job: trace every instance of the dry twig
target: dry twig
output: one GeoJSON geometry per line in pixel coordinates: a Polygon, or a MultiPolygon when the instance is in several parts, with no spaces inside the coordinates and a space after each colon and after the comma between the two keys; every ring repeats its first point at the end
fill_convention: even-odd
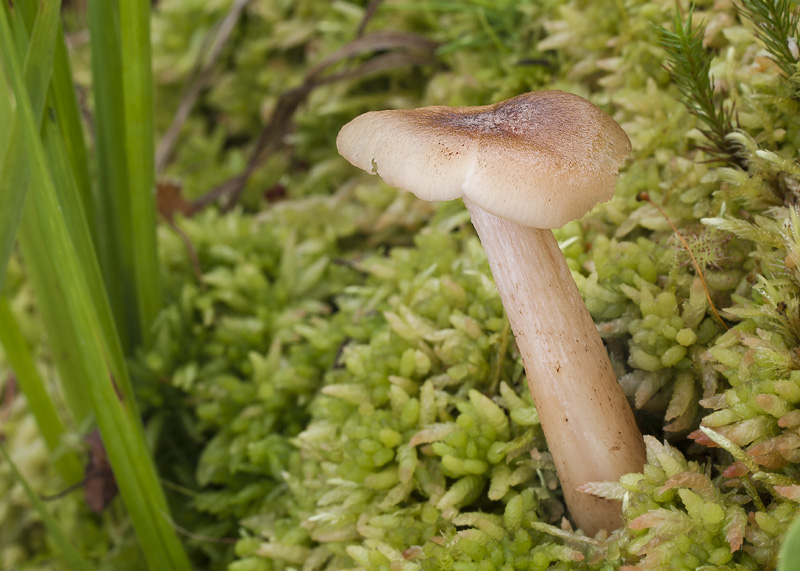
{"type": "Polygon", "coordinates": [[[358,37],[314,66],[307,72],[301,85],[286,91],[280,96],[268,122],[261,132],[242,173],[222,183],[194,202],[194,207],[199,210],[225,197],[224,211],[228,211],[236,205],[250,175],[280,148],[286,135],[290,132],[293,116],[315,88],[332,83],[360,78],[397,68],[432,64],[435,60],[435,50],[438,44],[420,35],[402,32],[378,31],[358,37]],[[359,55],[372,57],[352,68],[352,62],[359,55]],[[342,62],[346,62],[344,68],[338,71],[330,70],[342,62]]]}
{"type": "Polygon", "coordinates": [[[635,197],[640,201],[644,201],[648,202],[657,209],[669,224],[689,255],[700,279],[711,309],[718,320],[726,331],[729,329],[719,314],[712,299],[705,280],[702,269],[699,264],[690,247],[685,239],[674,224],[661,207],[652,200],[647,192],[641,192],[635,197]]]}
{"type": "Polygon", "coordinates": [[[168,163],[171,157],[181,129],[187,119],[201,92],[207,85],[212,76],[213,69],[224,47],[231,35],[244,9],[251,0],[236,0],[228,13],[222,21],[208,51],[208,56],[202,49],[196,65],[196,70],[186,87],[180,104],[171,124],[159,142],[156,154],[156,172],[160,174],[168,163]],[[201,62],[205,55],[205,63],[201,62]]]}

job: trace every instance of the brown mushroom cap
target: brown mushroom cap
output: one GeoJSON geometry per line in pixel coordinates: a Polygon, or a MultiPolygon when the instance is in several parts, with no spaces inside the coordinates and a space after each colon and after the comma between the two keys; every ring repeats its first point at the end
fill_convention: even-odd
{"type": "Polygon", "coordinates": [[[411,192],[423,200],[449,200],[464,196],[488,212],[523,225],[541,228],[556,228],[582,216],[598,203],[612,198],[619,166],[630,153],[630,142],[624,131],[610,116],[582,97],[560,91],[542,91],[523,94],[493,105],[474,107],[433,106],[418,109],[370,112],[357,117],[342,128],[337,139],[338,152],[354,165],[372,174],[379,174],[386,183],[411,192]]]}

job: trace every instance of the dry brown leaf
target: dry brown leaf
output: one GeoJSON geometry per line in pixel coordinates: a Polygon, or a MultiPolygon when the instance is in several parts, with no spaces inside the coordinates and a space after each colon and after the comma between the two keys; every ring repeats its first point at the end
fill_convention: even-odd
{"type": "Polygon", "coordinates": [[[88,506],[94,513],[99,514],[104,511],[118,494],[118,487],[101,437],[98,429],[95,429],[86,436],[86,441],[89,446],[89,459],[85,473],[85,484],[84,497],[88,506]]]}
{"type": "Polygon", "coordinates": [[[182,189],[181,185],[175,182],[167,181],[159,181],[156,186],[156,193],[157,207],[158,211],[167,221],[172,222],[177,214],[189,217],[193,215],[195,210],[191,202],[185,199],[182,194],[182,189]]]}

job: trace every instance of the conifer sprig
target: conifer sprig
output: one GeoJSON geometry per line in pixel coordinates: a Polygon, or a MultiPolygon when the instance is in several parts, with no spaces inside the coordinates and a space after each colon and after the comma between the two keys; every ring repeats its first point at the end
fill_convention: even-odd
{"type": "Polygon", "coordinates": [[[799,73],[797,65],[800,60],[800,48],[798,48],[798,23],[800,23],[800,7],[797,1],[787,0],[743,0],[739,13],[755,25],[755,34],[764,45],[773,60],[789,78],[799,73]]]}
{"type": "Polygon", "coordinates": [[[666,66],[683,97],[683,101],[690,113],[696,116],[703,125],[700,129],[711,145],[703,149],[719,160],[743,168],[742,160],[736,153],[736,149],[725,137],[734,130],[733,121],[733,106],[723,104],[723,95],[715,91],[714,83],[710,73],[712,54],[703,44],[706,24],[702,23],[693,27],[693,6],[684,20],[680,12],[676,12],[672,30],[660,27],[660,44],[666,50],[668,62],[666,66]]]}

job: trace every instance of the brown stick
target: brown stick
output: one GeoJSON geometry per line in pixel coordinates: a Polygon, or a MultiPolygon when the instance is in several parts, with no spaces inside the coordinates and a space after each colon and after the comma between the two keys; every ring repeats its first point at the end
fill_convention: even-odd
{"type": "Polygon", "coordinates": [[[227,180],[194,201],[194,208],[201,209],[221,199],[225,200],[223,210],[228,211],[237,204],[247,182],[254,171],[282,146],[284,138],[291,130],[295,112],[307,99],[311,92],[319,86],[365,77],[392,69],[421,65],[428,65],[435,62],[435,50],[438,44],[418,35],[403,32],[379,31],[358,37],[324,59],[308,70],[301,85],[284,91],[279,98],[268,122],[259,135],[243,172],[227,180]],[[354,66],[347,66],[337,71],[332,71],[337,65],[350,63],[357,56],[373,55],[370,59],[354,66]]]}
{"type": "Polygon", "coordinates": [[[191,79],[183,95],[178,109],[172,122],[160,141],[156,153],[156,172],[161,173],[169,161],[171,157],[181,129],[188,117],[202,91],[209,83],[213,73],[213,69],[241,15],[250,0],[236,0],[221,24],[214,39],[205,62],[201,65],[199,61],[197,65],[199,69],[191,79]]]}
{"type": "Polygon", "coordinates": [[[693,264],[700,279],[711,309],[717,319],[726,331],[729,331],[728,327],[718,312],[712,299],[702,270],[691,248],[683,236],[662,208],[652,200],[647,192],[641,192],[636,196],[637,200],[648,202],[658,210],[670,226],[682,244],[690,257],[693,264]]]}

